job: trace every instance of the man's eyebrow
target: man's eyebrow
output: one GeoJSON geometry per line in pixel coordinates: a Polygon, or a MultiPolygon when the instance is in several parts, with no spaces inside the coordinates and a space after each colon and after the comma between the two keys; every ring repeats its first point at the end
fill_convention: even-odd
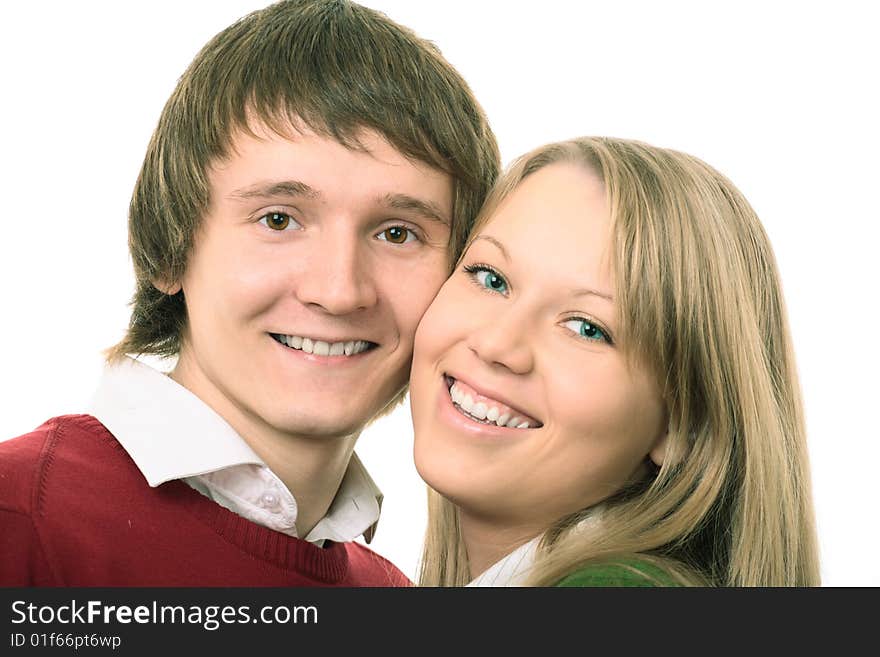
{"type": "Polygon", "coordinates": [[[262,182],[254,185],[235,190],[229,196],[238,199],[267,198],[282,196],[288,196],[305,197],[311,199],[319,198],[320,193],[308,185],[302,182],[294,180],[286,180],[282,181],[262,182]]]}
{"type": "Polygon", "coordinates": [[[381,198],[381,203],[393,209],[412,211],[416,212],[424,218],[450,226],[450,220],[435,204],[409,195],[397,193],[390,193],[381,198]]]}
{"type": "Polygon", "coordinates": [[[506,260],[510,261],[510,257],[508,251],[500,241],[493,237],[489,235],[484,234],[480,234],[474,238],[474,241],[481,240],[485,240],[489,242],[498,248],[501,252],[503,256],[506,260]]]}

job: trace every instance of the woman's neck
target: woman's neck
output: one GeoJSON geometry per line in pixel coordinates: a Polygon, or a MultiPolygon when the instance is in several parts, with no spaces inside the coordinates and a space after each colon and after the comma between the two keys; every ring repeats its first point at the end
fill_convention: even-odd
{"type": "Polygon", "coordinates": [[[526,523],[521,524],[511,523],[469,514],[460,509],[460,525],[462,538],[467,552],[471,579],[473,579],[522,545],[544,532],[544,528],[526,523]]]}

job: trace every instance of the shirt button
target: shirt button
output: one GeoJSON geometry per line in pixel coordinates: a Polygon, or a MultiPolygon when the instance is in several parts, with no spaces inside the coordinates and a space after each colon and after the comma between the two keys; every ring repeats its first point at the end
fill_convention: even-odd
{"type": "Polygon", "coordinates": [[[274,509],[278,507],[279,503],[279,499],[277,494],[271,491],[267,491],[262,494],[259,499],[259,502],[261,506],[267,509],[274,509]]]}

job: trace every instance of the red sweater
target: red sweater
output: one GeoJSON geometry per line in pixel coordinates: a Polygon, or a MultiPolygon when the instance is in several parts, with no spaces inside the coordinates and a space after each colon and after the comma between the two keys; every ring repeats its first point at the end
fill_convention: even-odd
{"type": "Polygon", "coordinates": [[[359,543],[329,543],[323,548],[261,526],[231,512],[178,480],[151,488],[124,449],[99,421],[88,414],[56,417],[29,434],[0,443],[0,586],[408,586],[412,583],[389,562],[359,543]]]}

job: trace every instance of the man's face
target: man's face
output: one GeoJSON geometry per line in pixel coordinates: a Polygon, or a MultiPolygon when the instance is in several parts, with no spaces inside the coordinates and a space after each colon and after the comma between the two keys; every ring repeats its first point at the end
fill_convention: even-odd
{"type": "Polygon", "coordinates": [[[227,157],[209,171],[211,199],[181,281],[189,320],[174,378],[214,408],[244,436],[265,433],[311,436],[342,436],[356,432],[406,386],[417,323],[446,276],[446,254],[452,210],[452,182],[450,176],[403,156],[375,132],[364,132],[359,137],[367,152],[356,151],[306,130],[290,131],[289,139],[263,129],[255,137],[238,134],[227,157]]]}

